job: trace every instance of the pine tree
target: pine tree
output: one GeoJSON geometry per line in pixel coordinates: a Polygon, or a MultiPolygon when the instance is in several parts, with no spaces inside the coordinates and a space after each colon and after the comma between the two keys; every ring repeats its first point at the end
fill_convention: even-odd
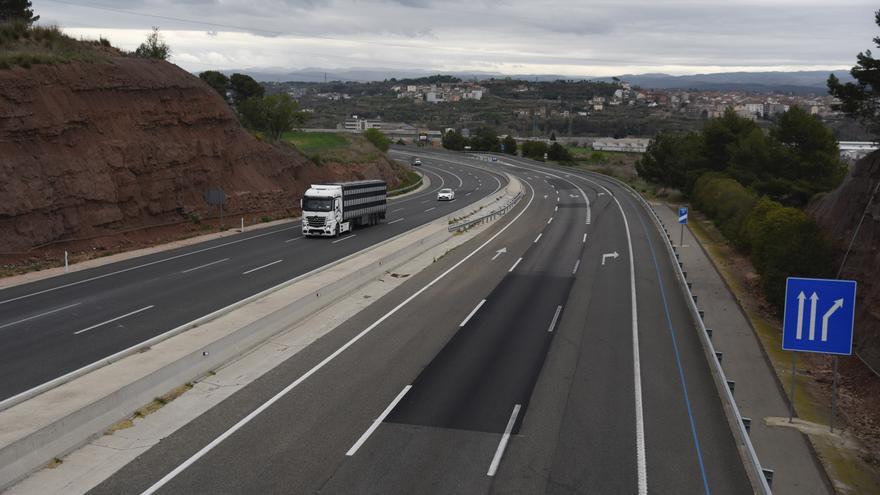
{"type": "Polygon", "coordinates": [[[20,21],[30,25],[39,20],[40,16],[35,16],[32,8],[32,2],[29,0],[0,0],[0,23],[20,21]]]}

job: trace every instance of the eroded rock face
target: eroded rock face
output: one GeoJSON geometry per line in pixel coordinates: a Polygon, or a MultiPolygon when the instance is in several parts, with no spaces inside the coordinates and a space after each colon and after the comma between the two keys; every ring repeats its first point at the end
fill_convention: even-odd
{"type": "Polygon", "coordinates": [[[205,215],[211,211],[203,196],[210,187],[223,187],[228,197],[227,210],[229,214],[292,209],[310,182],[382,177],[393,186],[399,180],[390,161],[346,167],[330,164],[318,167],[293,150],[262,143],[239,127],[233,113],[214,90],[189,73],[167,62],[115,56],[108,62],[37,65],[30,69],[0,70],[0,253],[20,252],[49,242],[89,237],[148,226],[185,221],[190,214],[205,215]]]}
{"type": "Polygon", "coordinates": [[[880,192],[872,197],[880,182],[880,153],[875,152],[858,161],[841,186],[818,200],[808,210],[829,236],[839,254],[837,262],[841,262],[844,254],[864,213],[864,217],[842,271],[841,278],[858,280],[856,318],[855,345],[860,355],[875,369],[880,369],[880,192]]]}

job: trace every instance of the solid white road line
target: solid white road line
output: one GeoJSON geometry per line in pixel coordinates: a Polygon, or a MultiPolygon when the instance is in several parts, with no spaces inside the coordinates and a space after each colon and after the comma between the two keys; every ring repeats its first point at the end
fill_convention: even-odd
{"type": "Polygon", "coordinates": [[[109,273],[62,285],[0,301],[0,305],[19,300],[81,284],[134,270],[162,263],[173,260],[207,251],[270,235],[300,227],[298,224],[297,226],[276,230],[221,244],[166,258],[138,265],[109,273]]]}
{"type": "Polygon", "coordinates": [[[634,386],[634,392],[636,423],[636,446],[638,495],[648,495],[646,460],[643,404],[640,366],[640,359],[638,329],[637,304],[634,271],[634,259],[630,229],[626,215],[618,199],[604,186],[588,178],[579,176],[582,180],[589,182],[602,188],[608,195],[614,199],[623,219],[627,237],[630,271],[632,336],[633,348],[634,386]]]}
{"type": "Polygon", "coordinates": [[[392,210],[388,213],[394,213],[402,210],[405,208],[398,208],[396,209],[392,210]]]}
{"type": "Polygon", "coordinates": [[[540,239],[542,237],[543,233],[539,233],[538,235],[533,242],[533,243],[537,243],[540,239]]]}
{"type": "Polygon", "coordinates": [[[119,320],[150,309],[154,307],[154,304],[149,306],[145,307],[120,316],[92,326],[86,328],[75,332],[72,334],[77,335],[99,327],[119,320]]]}
{"type": "Polygon", "coordinates": [[[549,226],[550,222],[551,224],[553,220],[553,217],[550,217],[547,223],[549,226]]]}
{"type": "Polygon", "coordinates": [[[432,207],[426,210],[425,211],[425,212],[429,212],[435,209],[436,209],[436,207],[432,207]]]}
{"type": "Polygon", "coordinates": [[[509,228],[528,210],[534,199],[534,189],[529,185],[531,193],[529,200],[524,208],[507,224],[483,243],[462,259],[399,304],[325,358],[319,363],[291,383],[208,444],[190,457],[147,489],[141,495],[151,495],[160,489],[175,477],[208,453],[230,436],[250,422],[256,417],[339,356],[358,341],[396,313],[475,255],[509,228]]]}
{"type": "Polygon", "coordinates": [[[587,235],[588,234],[584,233],[583,236],[582,244],[585,244],[586,243],[587,235]]]}
{"type": "Polygon", "coordinates": [[[404,218],[400,218],[398,219],[397,219],[387,223],[387,225],[393,224],[404,220],[404,218]]]}
{"type": "Polygon", "coordinates": [[[331,244],[335,244],[346,240],[352,238],[356,236],[356,234],[353,234],[351,235],[337,239],[331,242],[331,244]]]}
{"type": "Polygon", "coordinates": [[[513,427],[520,410],[521,406],[520,404],[516,404],[513,409],[512,413],[506,426],[505,431],[497,448],[494,456],[487,473],[488,476],[494,476],[500,464],[501,459],[506,448],[513,427]]]}
{"type": "Polygon", "coordinates": [[[303,238],[303,236],[298,236],[284,241],[285,243],[289,243],[299,239],[303,238]]]}
{"type": "Polygon", "coordinates": [[[78,302],[73,304],[72,304],[58,308],[39,314],[35,315],[16,321],[2,325],[0,325],[0,329],[1,329],[21,323],[44,316],[77,306],[82,303],[78,302]]]}
{"type": "Polygon", "coordinates": [[[227,261],[231,258],[223,258],[225,259],[218,260],[208,263],[195,267],[185,270],[181,271],[181,273],[187,273],[206,267],[223,262],[227,261]]]}
{"type": "Polygon", "coordinates": [[[561,305],[557,306],[557,307],[549,327],[548,328],[548,332],[553,332],[554,330],[562,309],[561,305]]]}
{"type": "Polygon", "coordinates": [[[572,272],[572,275],[576,274],[577,271],[579,267],[580,261],[580,259],[577,259],[572,272]]]}
{"type": "Polygon", "coordinates": [[[357,451],[366,441],[402,399],[405,395],[412,387],[412,385],[406,385],[403,389],[378,417],[374,421],[371,425],[362,435],[352,447],[346,452],[346,456],[353,456],[357,451]]]}
{"type": "Polygon", "coordinates": [[[262,266],[251,269],[242,273],[244,275],[249,274],[267,267],[274,265],[283,261],[283,259],[280,259],[262,266]]]}
{"type": "Polygon", "coordinates": [[[460,327],[464,327],[467,323],[486,302],[486,299],[482,299],[476,306],[467,316],[462,322],[461,321],[460,327]]]}
{"type": "Polygon", "coordinates": [[[511,267],[509,270],[509,273],[513,271],[522,260],[524,258],[520,257],[511,267]]]}

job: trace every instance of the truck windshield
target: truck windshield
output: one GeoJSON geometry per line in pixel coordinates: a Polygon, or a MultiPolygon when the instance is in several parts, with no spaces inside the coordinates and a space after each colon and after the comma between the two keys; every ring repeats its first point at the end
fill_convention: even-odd
{"type": "Polygon", "coordinates": [[[333,208],[333,198],[326,198],[304,197],[302,207],[303,211],[331,211],[333,208]]]}

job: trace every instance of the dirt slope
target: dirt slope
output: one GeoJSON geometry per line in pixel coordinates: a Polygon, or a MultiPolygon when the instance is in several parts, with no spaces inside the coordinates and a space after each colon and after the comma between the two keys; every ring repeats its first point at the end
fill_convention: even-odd
{"type": "Polygon", "coordinates": [[[846,261],[841,278],[858,280],[855,344],[860,356],[876,370],[880,370],[880,193],[869,202],[880,180],[880,153],[876,152],[858,161],[841,186],[823,197],[810,206],[809,211],[830,237],[838,253],[837,263],[839,264],[860,220],[865,212],[863,222],[846,261]]]}
{"type": "Polygon", "coordinates": [[[143,227],[183,222],[212,213],[203,196],[210,187],[222,187],[229,197],[227,213],[291,211],[309,182],[384,177],[392,186],[398,184],[398,168],[386,159],[366,164],[317,166],[289,147],[276,147],[259,141],[240,127],[231,111],[215,91],[190,74],[167,62],[119,56],[96,62],[77,62],[0,70],[0,253],[20,253],[47,243],[105,235],[143,227]]]}

